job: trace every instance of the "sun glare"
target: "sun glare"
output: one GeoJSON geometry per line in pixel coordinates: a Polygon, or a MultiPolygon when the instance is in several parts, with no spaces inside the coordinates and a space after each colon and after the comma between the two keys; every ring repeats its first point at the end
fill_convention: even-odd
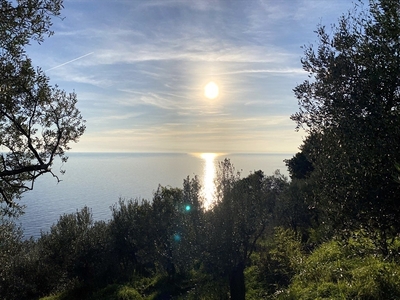
{"type": "Polygon", "coordinates": [[[204,88],[204,95],[209,99],[214,99],[218,97],[219,93],[219,88],[217,84],[211,81],[212,82],[207,83],[204,88]]]}
{"type": "Polygon", "coordinates": [[[211,208],[214,201],[215,191],[215,182],[214,182],[216,174],[215,159],[218,155],[215,153],[203,153],[199,156],[204,160],[204,170],[203,185],[202,192],[205,200],[204,205],[205,209],[209,209],[211,208]]]}

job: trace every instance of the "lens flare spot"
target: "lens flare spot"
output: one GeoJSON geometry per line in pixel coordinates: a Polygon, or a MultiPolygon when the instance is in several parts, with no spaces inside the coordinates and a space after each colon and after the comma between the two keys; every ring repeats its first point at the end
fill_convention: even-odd
{"type": "Polygon", "coordinates": [[[173,237],[174,241],[179,242],[181,240],[181,236],[177,233],[176,234],[175,233],[173,237]]]}

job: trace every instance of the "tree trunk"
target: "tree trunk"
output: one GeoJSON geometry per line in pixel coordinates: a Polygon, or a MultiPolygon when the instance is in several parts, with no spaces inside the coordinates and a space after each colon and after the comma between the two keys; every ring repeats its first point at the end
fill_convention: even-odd
{"type": "Polygon", "coordinates": [[[244,265],[243,263],[239,263],[232,271],[230,275],[229,281],[230,289],[230,299],[233,300],[245,300],[245,288],[244,269],[244,265]]]}

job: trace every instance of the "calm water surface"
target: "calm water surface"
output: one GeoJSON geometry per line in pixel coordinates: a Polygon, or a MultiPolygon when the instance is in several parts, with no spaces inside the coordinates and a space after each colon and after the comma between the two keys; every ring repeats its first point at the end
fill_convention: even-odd
{"type": "MultiPolygon", "coordinates": [[[[283,159],[292,158],[293,154],[225,154],[220,156],[212,154],[152,153],[70,153],[68,162],[63,167],[66,171],[65,175],[59,176],[62,181],[58,183],[51,175],[47,174],[38,179],[33,190],[26,193],[20,203],[26,205],[25,213],[20,219],[26,237],[39,236],[41,231],[47,232],[58,219],[60,215],[67,213],[73,213],[85,206],[91,207],[95,220],[108,220],[111,216],[110,206],[117,202],[119,198],[151,199],[159,184],[163,186],[182,187],[183,178],[198,176],[206,188],[205,193],[206,197],[211,195],[213,173],[219,162],[225,158],[229,158],[236,169],[241,172],[243,177],[256,170],[262,170],[267,175],[271,175],[276,169],[280,169],[283,174],[288,175],[283,159]]],[[[56,174],[61,164],[55,164],[53,169],[56,174]]]]}

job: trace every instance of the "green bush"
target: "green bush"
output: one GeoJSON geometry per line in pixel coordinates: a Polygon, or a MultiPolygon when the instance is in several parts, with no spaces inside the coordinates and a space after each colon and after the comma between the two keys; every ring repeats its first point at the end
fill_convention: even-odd
{"type": "Polygon", "coordinates": [[[13,299],[22,292],[21,289],[21,284],[23,281],[17,273],[16,275],[17,263],[19,261],[23,246],[22,239],[22,230],[17,227],[15,223],[8,219],[0,217],[0,295],[2,295],[3,299],[13,299]]]}
{"type": "Polygon", "coordinates": [[[137,290],[131,287],[126,285],[121,285],[113,284],[94,292],[89,291],[84,288],[77,288],[67,291],[61,293],[56,295],[45,297],[40,300],[81,300],[85,299],[90,300],[143,300],[143,298],[137,290]]]}
{"type": "Polygon", "coordinates": [[[77,280],[81,283],[91,285],[105,282],[112,273],[109,272],[113,262],[110,250],[109,230],[107,225],[104,221],[95,222],[89,209],[86,207],[74,214],[68,214],[61,216],[58,222],[52,226],[50,232],[41,236],[37,243],[40,250],[40,256],[44,267],[51,268],[53,274],[57,274],[56,281],[52,284],[59,288],[65,286],[70,286],[70,283],[77,280]]]}
{"type": "Polygon", "coordinates": [[[301,266],[305,256],[302,250],[301,237],[292,230],[280,227],[276,227],[272,236],[265,239],[258,244],[257,251],[251,256],[252,265],[247,268],[245,272],[246,278],[246,297],[249,299],[257,299],[264,298],[269,294],[273,294],[278,291],[288,287],[291,279],[296,273],[301,266]]]}
{"type": "Polygon", "coordinates": [[[120,300],[142,300],[143,298],[136,289],[126,286],[124,286],[120,288],[117,293],[117,299],[120,300]]]}

